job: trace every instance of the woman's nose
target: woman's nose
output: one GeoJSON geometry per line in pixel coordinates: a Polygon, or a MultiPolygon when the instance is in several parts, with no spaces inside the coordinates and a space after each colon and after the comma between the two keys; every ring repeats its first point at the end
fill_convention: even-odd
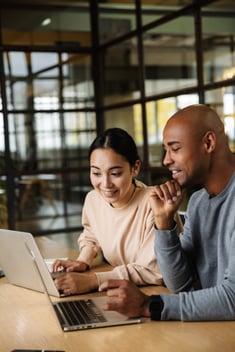
{"type": "Polygon", "coordinates": [[[109,176],[104,176],[102,179],[102,183],[104,187],[110,187],[112,184],[111,180],[109,176]]]}

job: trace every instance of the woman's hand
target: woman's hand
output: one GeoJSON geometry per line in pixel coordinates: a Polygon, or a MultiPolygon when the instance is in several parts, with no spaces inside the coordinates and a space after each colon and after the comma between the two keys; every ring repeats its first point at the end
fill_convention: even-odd
{"type": "Polygon", "coordinates": [[[53,264],[52,268],[52,272],[60,272],[58,271],[72,272],[76,271],[79,272],[83,272],[89,269],[89,267],[86,263],[78,261],[79,260],[61,260],[57,259],[53,264]]]}
{"type": "Polygon", "coordinates": [[[66,273],[57,277],[55,280],[56,287],[64,293],[67,294],[79,294],[88,292],[99,289],[98,288],[98,282],[95,274],[81,274],[73,272],[69,272],[71,273],[66,273]]]}

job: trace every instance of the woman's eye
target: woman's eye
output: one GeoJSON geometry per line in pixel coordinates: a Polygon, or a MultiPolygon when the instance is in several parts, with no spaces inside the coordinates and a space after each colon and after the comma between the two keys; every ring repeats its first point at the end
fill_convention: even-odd
{"type": "Polygon", "coordinates": [[[97,177],[100,176],[100,173],[97,172],[93,172],[92,175],[97,177]]]}
{"type": "Polygon", "coordinates": [[[112,176],[118,177],[122,176],[121,175],[120,171],[119,173],[112,173],[112,176]]]}

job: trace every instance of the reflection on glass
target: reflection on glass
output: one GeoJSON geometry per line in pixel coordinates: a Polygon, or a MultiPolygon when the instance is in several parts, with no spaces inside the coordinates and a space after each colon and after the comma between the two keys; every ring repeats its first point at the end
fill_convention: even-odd
{"type": "Polygon", "coordinates": [[[23,109],[27,108],[27,101],[29,85],[27,78],[29,74],[28,70],[27,61],[27,55],[23,52],[12,52],[4,54],[4,72],[6,75],[6,93],[7,97],[8,109],[23,109]]]}
{"type": "Polygon", "coordinates": [[[235,152],[235,90],[233,86],[231,87],[226,87],[219,89],[210,90],[205,93],[205,100],[208,105],[215,109],[218,114],[223,122],[225,127],[225,131],[227,135],[229,140],[229,144],[232,151],[235,152]]]}
{"type": "Polygon", "coordinates": [[[89,146],[95,138],[97,134],[96,134],[95,130],[94,132],[88,132],[90,133],[84,132],[77,133],[75,132],[69,132],[67,133],[65,138],[66,148],[66,158],[65,162],[67,167],[88,167],[89,163],[88,158],[88,150],[89,146]]]}
{"type": "Polygon", "coordinates": [[[81,46],[91,46],[90,23],[89,5],[84,3],[71,9],[61,11],[54,8],[44,10],[39,8],[33,9],[21,8],[1,11],[1,24],[3,29],[2,36],[3,44],[20,45],[53,45],[58,44],[65,48],[68,47],[78,48],[81,46]]]}
{"type": "Polygon", "coordinates": [[[132,39],[124,42],[120,44],[107,49],[104,61],[104,90],[105,94],[104,99],[105,103],[114,103],[140,97],[140,87],[138,69],[138,63],[137,48],[136,39],[132,39]]]}
{"type": "Polygon", "coordinates": [[[91,143],[96,136],[96,132],[94,131],[93,133],[81,132],[77,133],[76,131],[72,132],[68,132],[66,135],[66,146],[69,148],[88,148],[91,143]]]}
{"type": "Polygon", "coordinates": [[[28,90],[29,86],[27,82],[19,79],[14,81],[13,76],[11,79],[6,81],[6,92],[8,104],[8,108],[9,110],[18,109],[26,109],[28,106],[28,90]]]}
{"type": "Polygon", "coordinates": [[[60,130],[60,121],[58,113],[49,114],[45,114],[39,113],[35,115],[36,141],[37,151],[37,155],[41,167],[46,166],[46,162],[51,167],[61,167],[61,152],[62,142],[60,130]]]}
{"type": "Polygon", "coordinates": [[[116,127],[122,128],[128,132],[134,139],[137,145],[139,153],[141,159],[143,159],[143,141],[142,120],[142,116],[139,104],[134,106],[126,107],[118,109],[114,109],[105,112],[104,117],[105,124],[105,128],[109,128],[116,127]]]}
{"type": "Polygon", "coordinates": [[[193,0],[183,0],[185,1],[177,0],[174,1],[170,0],[165,0],[160,3],[153,0],[146,0],[142,1],[142,24],[145,25],[158,20],[160,18],[161,18],[182,8],[193,3],[193,0]]]}
{"type": "Polygon", "coordinates": [[[60,149],[61,147],[61,137],[59,132],[58,131],[54,131],[48,130],[50,131],[37,132],[37,136],[36,134],[37,140],[37,144],[38,150],[44,151],[46,152],[45,155],[48,151],[49,150],[56,149],[60,149]]]}
{"type": "Polygon", "coordinates": [[[219,81],[229,79],[235,76],[235,51],[234,44],[235,36],[234,15],[226,17],[222,16],[218,16],[218,12],[213,18],[213,14],[209,17],[205,16],[202,20],[203,28],[203,45],[204,49],[203,52],[204,74],[204,82],[207,83],[219,81]]]}
{"type": "MultiPolygon", "coordinates": [[[[59,114],[55,113],[39,113],[35,114],[35,125],[36,131],[40,132],[57,131],[60,129],[60,125],[59,114]]],[[[48,140],[48,144],[52,144],[49,142],[48,140]]],[[[47,145],[44,146],[47,147],[47,145]]]]}
{"type": "MultiPolygon", "coordinates": [[[[19,170],[62,167],[66,164],[75,167],[82,165],[83,160],[87,159],[87,147],[95,137],[96,131],[96,123],[95,112],[85,111],[87,107],[94,107],[94,89],[91,74],[91,58],[88,54],[54,53],[38,53],[34,52],[30,54],[21,52],[4,55],[4,65],[7,78],[6,82],[7,104],[8,110],[14,110],[14,114],[8,114],[8,123],[10,147],[10,153],[19,170]],[[80,157],[76,157],[78,150],[80,157]],[[27,111],[22,114],[21,110],[27,111]],[[71,160],[68,159],[71,153],[71,160]]],[[[4,152],[4,138],[2,138],[0,148],[4,152]]],[[[1,121],[0,126],[3,136],[3,122],[1,121]]]]}
{"type": "Polygon", "coordinates": [[[20,113],[17,113],[13,114],[8,114],[8,124],[9,134],[10,144],[9,142],[10,150],[11,154],[12,152],[13,158],[15,158],[21,160],[27,158],[28,150],[30,149],[27,142],[28,140],[27,133],[30,133],[30,131],[26,129],[28,128],[27,123],[27,115],[25,114],[20,113]]]}
{"type": "Polygon", "coordinates": [[[157,27],[145,33],[143,37],[145,66],[145,90],[147,96],[159,94],[183,88],[195,86],[197,84],[196,73],[196,65],[194,29],[194,21],[193,16],[184,16],[171,21],[163,25],[157,27]]]}
{"type": "Polygon", "coordinates": [[[35,116],[35,139],[37,151],[37,158],[39,159],[39,163],[40,167],[45,167],[50,165],[50,167],[61,167],[61,152],[62,142],[60,130],[60,121],[59,114],[55,113],[49,113],[51,114],[43,113],[36,113],[35,116]]]}
{"type": "Polygon", "coordinates": [[[149,102],[146,107],[147,115],[148,140],[149,162],[151,166],[162,166],[162,132],[165,124],[167,120],[173,113],[176,109],[176,100],[173,96],[173,98],[169,98],[161,100],[149,102]]]}
{"type": "Polygon", "coordinates": [[[162,142],[163,130],[166,123],[170,116],[174,114],[177,110],[189,105],[198,103],[198,96],[195,94],[191,94],[187,95],[182,95],[175,97],[170,97],[165,99],[161,99],[157,101],[148,102],[146,106],[147,116],[148,139],[149,157],[149,161],[151,166],[162,166],[162,142]]]}
{"type": "Polygon", "coordinates": [[[139,104],[135,104],[133,107],[133,112],[134,130],[134,136],[137,146],[142,146],[143,144],[143,129],[142,116],[142,112],[141,105],[139,104]]]}
{"type": "Polygon", "coordinates": [[[181,95],[177,96],[176,100],[177,102],[177,108],[180,109],[181,109],[189,105],[196,104],[200,103],[199,102],[199,98],[197,94],[190,94],[186,95],[181,95]]]}
{"type": "Polygon", "coordinates": [[[26,54],[23,52],[11,52],[9,53],[5,53],[4,56],[4,66],[5,74],[12,76],[24,77],[28,75],[27,58],[26,54]]]}
{"type": "Polygon", "coordinates": [[[38,169],[43,168],[56,168],[62,166],[62,142],[61,135],[59,127],[59,118],[54,113],[53,116],[37,114],[36,120],[38,125],[41,120],[42,125],[36,132],[35,136],[36,142],[37,152],[36,150],[37,155],[38,169]]]}
{"type": "MultiPolygon", "coordinates": [[[[92,130],[96,131],[96,122],[95,113],[85,112],[69,112],[64,114],[64,125],[65,131],[77,133],[82,132],[80,131],[92,130]]],[[[89,142],[86,142],[85,145],[89,145],[89,142]]]]}
{"type": "Polygon", "coordinates": [[[37,53],[33,52],[32,54],[31,52],[31,67],[32,73],[40,73],[40,71],[45,71],[46,74],[50,76],[54,77],[58,76],[58,69],[54,71],[52,70],[53,66],[58,65],[59,58],[57,53],[45,53],[47,52],[37,53]]]}
{"type": "Polygon", "coordinates": [[[58,66],[58,55],[54,53],[38,53],[26,54],[22,52],[17,52],[4,55],[4,66],[7,74],[6,89],[8,109],[45,109],[58,108],[58,102],[55,106],[55,97],[58,101],[58,76],[59,72],[58,68],[53,68],[57,64],[58,66]],[[33,102],[33,94],[35,98],[33,102]]]}
{"type": "Polygon", "coordinates": [[[4,133],[3,120],[3,116],[1,112],[0,115],[0,152],[2,155],[2,157],[5,150],[5,144],[4,133]]]}
{"type": "Polygon", "coordinates": [[[94,107],[94,86],[92,78],[91,67],[91,56],[87,55],[69,54],[65,59],[65,55],[63,55],[62,71],[63,73],[63,107],[66,109],[70,109],[90,107],[94,107]]]}
{"type": "Polygon", "coordinates": [[[165,14],[170,12],[179,10],[180,8],[184,7],[193,3],[193,0],[183,0],[185,1],[180,0],[176,0],[174,1],[170,0],[166,0],[158,2],[155,0],[146,0],[142,1],[142,9],[143,13],[148,11],[149,21],[147,22],[151,22],[154,20],[156,13],[165,14]]]}
{"type": "Polygon", "coordinates": [[[135,29],[136,29],[135,12],[134,14],[135,5],[135,1],[125,1],[124,3],[120,1],[115,2],[111,1],[106,1],[99,4],[99,13],[98,11],[99,19],[99,39],[101,44],[110,40],[114,39],[135,29]]]}
{"type": "Polygon", "coordinates": [[[59,96],[58,98],[59,91],[58,86],[59,82],[58,79],[42,79],[44,80],[35,79],[33,83],[34,97],[34,109],[37,110],[51,110],[58,109],[59,105],[59,96]]]}

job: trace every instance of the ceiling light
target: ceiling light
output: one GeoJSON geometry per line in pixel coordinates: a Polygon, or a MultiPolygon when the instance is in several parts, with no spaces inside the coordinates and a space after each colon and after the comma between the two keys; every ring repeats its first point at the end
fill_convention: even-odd
{"type": "Polygon", "coordinates": [[[51,22],[51,18],[46,18],[41,22],[41,26],[48,26],[51,22]]]}

